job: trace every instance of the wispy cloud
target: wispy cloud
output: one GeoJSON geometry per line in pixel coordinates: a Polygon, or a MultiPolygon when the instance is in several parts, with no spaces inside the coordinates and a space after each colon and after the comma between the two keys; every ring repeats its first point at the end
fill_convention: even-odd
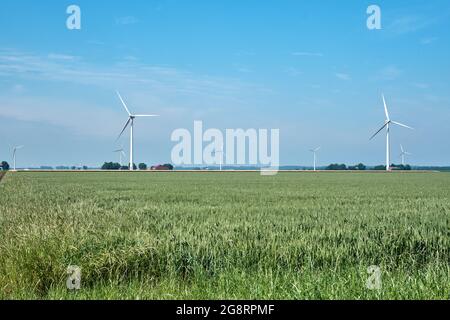
{"type": "Polygon", "coordinates": [[[425,83],[414,83],[411,85],[415,87],[416,88],[423,89],[427,89],[431,86],[429,84],[425,83]]]}
{"type": "Polygon", "coordinates": [[[48,55],[48,58],[52,60],[63,60],[70,61],[77,60],[80,58],[76,56],[63,54],[52,53],[48,55]]]}
{"type": "Polygon", "coordinates": [[[335,76],[339,79],[344,81],[348,81],[351,80],[351,76],[349,74],[343,73],[335,73],[335,76]]]}
{"type": "MultiPolygon", "coordinates": [[[[238,78],[210,76],[191,72],[168,66],[147,65],[139,62],[138,57],[127,57],[120,62],[108,66],[95,64],[81,58],[71,59],[62,54],[54,55],[47,54],[43,55],[0,49],[0,81],[7,79],[9,82],[22,83],[26,81],[37,81],[50,85],[60,85],[64,83],[85,86],[87,91],[97,88],[111,92],[112,97],[115,90],[120,90],[138,104],[146,105],[150,103],[155,110],[179,110],[189,110],[189,114],[194,114],[196,110],[217,110],[221,108],[240,108],[249,101],[253,101],[257,97],[269,94],[263,86],[242,81],[238,78]]],[[[61,105],[60,101],[43,101],[35,113],[27,114],[26,110],[32,108],[33,99],[39,102],[39,93],[34,98],[32,90],[27,90],[28,101],[18,101],[16,97],[11,96],[11,92],[0,91],[3,102],[9,97],[10,111],[3,113],[3,116],[12,116],[18,119],[44,121],[54,124],[61,118],[62,125],[69,126],[65,119],[56,112],[61,105]]],[[[84,98],[80,97],[76,107],[86,105],[84,98]]],[[[16,92],[20,92],[22,87],[16,86],[16,92]]],[[[69,123],[75,122],[70,119],[69,123]]]]}
{"type": "Polygon", "coordinates": [[[284,69],[284,72],[293,77],[296,77],[303,74],[304,73],[300,70],[296,68],[292,67],[287,67],[289,68],[284,69]]]}
{"type": "Polygon", "coordinates": [[[436,23],[436,18],[432,17],[428,17],[417,15],[404,15],[397,18],[392,21],[392,23],[387,26],[387,30],[397,35],[402,35],[415,32],[429,27],[436,23]]]}
{"type": "Polygon", "coordinates": [[[116,19],[116,23],[120,25],[130,25],[139,23],[140,21],[139,19],[133,16],[123,16],[125,17],[120,17],[116,19]]]}
{"type": "Polygon", "coordinates": [[[234,68],[240,73],[251,73],[253,72],[252,69],[244,65],[240,64],[233,64],[234,68]]]}
{"type": "Polygon", "coordinates": [[[12,86],[12,92],[17,93],[15,94],[20,94],[24,92],[25,90],[25,86],[21,84],[16,84],[12,86]]]}
{"type": "Polygon", "coordinates": [[[139,59],[134,56],[127,56],[121,61],[113,65],[102,67],[91,64],[79,57],[62,54],[39,55],[7,50],[0,50],[0,76],[16,77],[34,80],[57,81],[64,81],[106,87],[116,87],[126,83],[130,85],[151,85],[158,88],[175,91],[184,90],[206,94],[214,92],[220,92],[225,95],[239,92],[244,87],[248,88],[251,84],[245,84],[238,79],[214,77],[206,75],[200,75],[168,66],[147,65],[139,63],[139,59]]]}
{"type": "Polygon", "coordinates": [[[420,44],[424,45],[428,45],[433,43],[434,42],[438,40],[438,38],[436,37],[426,37],[428,38],[423,38],[420,40],[420,44]]]}
{"type": "Polygon", "coordinates": [[[300,51],[302,52],[292,52],[292,55],[295,56],[314,57],[321,57],[325,56],[321,53],[315,52],[304,52],[300,51]]]}
{"type": "Polygon", "coordinates": [[[88,42],[87,40],[87,44],[98,46],[102,46],[105,45],[105,42],[100,41],[96,40],[89,40],[88,42]]]}
{"type": "Polygon", "coordinates": [[[401,76],[403,73],[403,71],[397,67],[393,65],[382,68],[377,74],[377,78],[383,80],[394,80],[401,76]]]}
{"type": "Polygon", "coordinates": [[[240,52],[237,52],[233,55],[240,57],[251,56],[255,56],[256,54],[252,52],[246,51],[238,51],[240,52]]]}

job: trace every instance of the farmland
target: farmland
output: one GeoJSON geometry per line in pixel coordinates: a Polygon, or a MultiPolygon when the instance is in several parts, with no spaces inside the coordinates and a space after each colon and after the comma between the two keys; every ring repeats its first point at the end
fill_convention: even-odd
{"type": "Polygon", "coordinates": [[[448,299],[450,293],[450,173],[285,173],[263,177],[256,173],[46,173],[21,172],[7,174],[0,183],[0,299],[317,299],[448,299]],[[71,265],[80,266],[82,274],[80,290],[71,291],[66,288],[67,268],[71,265]],[[382,285],[378,291],[366,288],[367,269],[371,265],[380,266],[382,285]]]}

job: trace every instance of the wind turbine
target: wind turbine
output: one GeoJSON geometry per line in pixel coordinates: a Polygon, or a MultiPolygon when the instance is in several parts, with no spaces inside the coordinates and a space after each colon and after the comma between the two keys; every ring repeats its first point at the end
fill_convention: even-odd
{"type": "Polygon", "coordinates": [[[413,129],[413,128],[404,124],[391,120],[389,114],[386,102],[384,95],[382,95],[386,119],[384,125],[369,139],[371,140],[376,136],[385,128],[386,128],[386,171],[390,171],[390,139],[389,135],[390,131],[390,125],[393,124],[406,128],[414,130],[413,129]]]}
{"type": "Polygon", "coordinates": [[[126,155],[124,151],[123,146],[121,146],[121,148],[112,152],[117,153],[119,153],[119,162],[121,167],[123,166],[122,163],[122,156],[125,157],[126,157],[126,155]]]}
{"type": "Polygon", "coordinates": [[[16,171],[16,156],[17,150],[21,149],[25,146],[21,145],[23,146],[17,146],[13,148],[13,171],[16,171]]]}
{"type": "Polygon", "coordinates": [[[401,151],[402,165],[405,166],[405,155],[412,155],[412,154],[408,152],[404,149],[402,145],[400,145],[401,151]]]}
{"type": "Polygon", "coordinates": [[[129,125],[130,125],[130,151],[129,170],[132,171],[134,170],[133,163],[133,132],[134,122],[135,118],[142,117],[156,117],[159,115],[139,115],[131,114],[127,106],[121,96],[119,92],[117,92],[117,94],[122,104],[129,116],[127,121],[125,125],[117,139],[118,140],[129,125]]]}
{"type": "Polygon", "coordinates": [[[223,148],[222,148],[219,150],[218,151],[220,154],[220,166],[219,171],[222,171],[223,157],[223,148]]]}
{"type": "Polygon", "coordinates": [[[219,171],[222,171],[223,157],[223,146],[221,146],[220,149],[214,150],[213,152],[215,157],[218,153],[220,154],[219,171]]]}
{"type": "Polygon", "coordinates": [[[316,171],[316,165],[317,153],[321,148],[322,147],[318,147],[314,149],[310,149],[310,150],[314,155],[314,171],[316,171]]]}

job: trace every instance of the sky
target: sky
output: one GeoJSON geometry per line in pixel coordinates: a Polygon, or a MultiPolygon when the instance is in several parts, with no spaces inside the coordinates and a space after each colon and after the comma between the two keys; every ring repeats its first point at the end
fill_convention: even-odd
{"type": "Polygon", "coordinates": [[[116,139],[128,117],[114,92],[119,90],[133,113],[158,113],[158,118],[137,119],[135,129],[135,162],[154,164],[171,162],[171,151],[175,144],[170,138],[173,131],[179,128],[193,129],[194,120],[202,120],[204,128],[231,129],[280,129],[280,161],[282,165],[312,165],[311,148],[322,147],[318,155],[318,165],[337,163],[377,165],[385,162],[385,140],[383,135],[368,140],[385,122],[381,93],[385,94],[391,118],[414,127],[413,131],[398,127],[392,128],[392,162],[400,163],[400,144],[413,154],[407,161],[414,165],[450,165],[450,58],[450,2],[446,0],[420,1],[415,0],[379,1],[223,0],[148,0],[108,1],[2,0],[0,6],[0,159],[12,163],[12,146],[25,145],[17,154],[17,165],[21,167],[71,165],[99,166],[106,161],[119,161],[112,151],[121,145],[128,149],[128,132],[116,143],[116,139]],[[81,30],[70,30],[66,27],[67,7],[74,4],[81,8],[81,30]],[[367,29],[367,7],[373,3],[381,7],[381,30],[367,29]]]}

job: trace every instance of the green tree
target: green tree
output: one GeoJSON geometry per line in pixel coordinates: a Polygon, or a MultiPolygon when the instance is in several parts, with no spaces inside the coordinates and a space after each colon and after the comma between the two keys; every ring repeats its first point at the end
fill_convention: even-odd
{"type": "Polygon", "coordinates": [[[9,162],[3,161],[2,161],[0,165],[0,169],[6,171],[10,169],[10,167],[8,163],[9,162]]]}
{"type": "Polygon", "coordinates": [[[347,168],[345,164],[331,164],[325,169],[328,170],[332,170],[334,171],[339,170],[337,171],[342,170],[347,170],[347,168]]]}
{"type": "Polygon", "coordinates": [[[119,163],[107,162],[105,162],[101,168],[103,170],[119,170],[121,167],[119,163]]]}
{"type": "Polygon", "coordinates": [[[147,165],[145,163],[141,163],[138,165],[139,169],[140,170],[147,170],[147,165]]]}

